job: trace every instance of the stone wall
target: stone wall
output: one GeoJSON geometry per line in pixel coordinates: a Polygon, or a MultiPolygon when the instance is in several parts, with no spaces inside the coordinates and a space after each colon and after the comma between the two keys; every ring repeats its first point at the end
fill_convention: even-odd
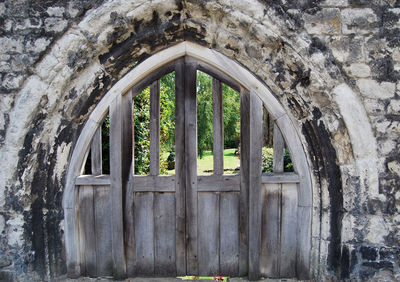
{"type": "Polygon", "coordinates": [[[2,0],[0,4],[0,94],[0,145],[2,165],[0,172],[0,279],[27,281],[49,279],[66,274],[63,240],[64,219],[61,203],[69,159],[82,126],[98,101],[131,68],[158,51],[181,41],[188,40],[216,50],[238,62],[252,72],[270,88],[287,111],[298,131],[305,148],[312,171],[314,195],[312,270],[314,277],[320,279],[349,279],[361,280],[386,277],[399,280],[400,252],[400,216],[400,145],[399,141],[400,127],[400,0],[299,0],[288,1],[226,0],[196,1],[192,0],[114,1],[91,0],[45,1],[2,0]]]}

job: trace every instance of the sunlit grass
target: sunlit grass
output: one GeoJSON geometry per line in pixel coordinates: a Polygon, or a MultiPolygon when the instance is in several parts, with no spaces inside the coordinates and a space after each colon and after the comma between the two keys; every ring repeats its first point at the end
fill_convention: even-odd
{"type": "MultiPolygon", "coordinates": [[[[224,174],[228,174],[239,173],[239,169],[240,165],[240,158],[234,154],[236,149],[224,149],[224,174]]],[[[197,175],[213,174],[213,156],[212,151],[205,151],[203,157],[197,159],[197,175]]],[[[175,174],[175,170],[168,170],[166,174],[171,175],[175,174]]]]}

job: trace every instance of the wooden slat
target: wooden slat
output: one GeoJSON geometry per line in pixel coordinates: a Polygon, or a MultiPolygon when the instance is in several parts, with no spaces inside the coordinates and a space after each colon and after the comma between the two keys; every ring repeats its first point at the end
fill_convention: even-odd
{"type": "Polygon", "coordinates": [[[222,84],[218,79],[213,78],[212,90],[213,94],[213,155],[213,170],[214,174],[218,175],[222,175],[224,170],[223,160],[224,142],[224,130],[223,107],[222,88],[222,84]]]}
{"type": "Polygon", "coordinates": [[[250,114],[249,93],[246,89],[241,89],[240,96],[240,110],[241,114],[240,125],[240,131],[241,135],[240,148],[241,155],[240,160],[240,216],[239,220],[240,238],[239,236],[240,243],[239,266],[239,276],[247,276],[248,272],[248,248],[249,238],[248,234],[249,228],[248,222],[249,218],[248,216],[249,202],[249,165],[250,161],[249,157],[250,149],[250,127],[248,126],[250,122],[250,114]]]}
{"type": "Polygon", "coordinates": [[[81,243],[82,264],[84,271],[85,275],[92,277],[96,277],[97,272],[96,269],[96,245],[94,213],[94,205],[93,207],[94,200],[93,187],[89,186],[84,186],[79,189],[79,211],[80,221],[81,239],[81,243]]]}
{"type": "Polygon", "coordinates": [[[110,191],[109,186],[99,186],[94,189],[94,204],[95,226],[96,248],[97,276],[110,276],[113,274],[112,261],[113,263],[112,254],[110,251],[112,247],[111,236],[111,223],[109,201],[109,195],[110,191]]]}
{"type": "Polygon", "coordinates": [[[156,80],[151,84],[150,89],[150,175],[159,175],[160,169],[160,80],[156,80]]]}
{"type": "Polygon", "coordinates": [[[176,216],[176,269],[177,275],[186,275],[186,237],[185,206],[186,199],[185,188],[186,182],[185,159],[185,146],[183,145],[185,141],[185,113],[184,109],[185,105],[185,93],[184,84],[185,78],[184,59],[176,61],[175,70],[175,145],[175,171],[176,177],[175,186],[176,216]]]}
{"type": "Polygon", "coordinates": [[[110,176],[108,175],[100,175],[96,176],[90,175],[81,175],[83,176],[78,176],[75,181],[75,185],[86,185],[99,186],[110,185],[110,176]]]}
{"type": "Polygon", "coordinates": [[[197,190],[202,192],[211,191],[219,192],[228,191],[240,191],[240,175],[208,175],[206,176],[199,176],[197,177],[198,185],[197,190]]]}
{"type": "Polygon", "coordinates": [[[296,277],[296,262],[297,240],[297,232],[295,231],[297,228],[297,205],[298,201],[297,196],[297,184],[282,184],[282,188],[281,227],[281,247],[280,270],[280,277],[285,277],[292,278],[296,277]]]}
{"type": "Polygon", "coordinates": [[[311,236],[311,225],[312,211],[312,207],[307,206],[307,207],[298,206],[297,219],[297,255],[296,268],[297,278],[305,280],[310,279],[310,264],[311,236]]]}
{"type": "Polygon", "coordinates": [[[142,275],[146,276],[150,276],[154,275],[154,222],[153,203],[154,197],[153,193],[135,193],[135,197],[134,204],[135,208],[134,212],[135,220],[135,240],[136,238],[135,268],[134,273],[138,276],[142,275]]]}
{"type": "Polygon", "coordinates": [[[176,176],[153,176],[149,175],[151,176],[135,176],[133,180],[133,188],[135,192],[175,192],[175,182],[176,176]]]}
{"type": "Polygon", "coordinates": [[[281,184],[263,184],[262,201],[262,238],[261,245],[260,268],[261,275],[265,277],[279,278],[280,250],[280,225],[281,211],[280,207],[281,199],[281,184]]]}
{"type": "Polygon", "coordinates": [[[284,147],[285,143],[282,135],[280,130],[276,124],[275,122],[274,124],[273,137],[273,149],[274,153],[273,162],[273,169],[274,173],[279,173],[284,171],[284,147]]]}
{"type": "Polygon", "coordinates": [[[154,210],[155,254],[154,270],[155,276],[176,276],[175,253],[175,197],[174,193],[154,193],[154,210]]]}
{"type": "MultiPolygon", "coordinates": [[[[185,154],[186,184],[186,220],[187,240],[186,244],[187,248],[187,273],[196,275],[198,272],[198,266],[197,259],[198,255],[197,242],[197,211],[198,213],[197,204],[197,115],[196,108],[197,104],[196,95],[196,64],[186,58],[185,61],[185,140],[185,154]]],[[[176,143],[177,147],[180,143],[176,143]]]]}
{"type": "Polygon", "coordinates": [[[101,129],[102,131],[101,125],[96,131],[96,132],[93,137],[91,145],[91,169],[92,175],[98,176],[97,175],[102,175],[102,148],[101,129]]]}
{"type": "Polygon", "coordinates": [[[220,265],[219,274],[233,277],[237,277],[239,270],[239,193],[221,193],[220,196],[220,252],[220,265]]]}
{"type": "Polygon", "coordinates": [[[249,157],[250,161],[249,166],[249,203],[251,203],[249,207],[249,279],[254,280],[259,278],[260,264],[261,226],[261,172],[262,168],[261,161],[261,153],[263,140],[262,137],[262,103],[258,96],[254,93],[250,91],[250,121],[249,125],[250,129],[250,148],[249,157]]]}
{"type": "Polygon", "coordinates": [[[263,174],[262,177],[262,183],[298,183],[301,181],[298,175],[299,174],[287,172],[289,173],[281,173],[263,174]]]}
{"type": "Polygon", "coordinates": [[[198,239],[198,263],[199,275],[203,276],[214,275],[219,275],[219,236],[220,238],[219,229],[219,195],[215,193],[205,192],[198,193],[198,233],[199,231],[198,239]]]}
{"type": "MultiPolygon", "coordinates": [[[[133,177],[132,175],[128,185],[125,201],[125,206],[124,217],[126,237],[125,236],[126,269],[127,277],[131,277],[135,276],[135,260],[136,251],[135,228],[135,215],[136,215],[134,211],[135,207],[134,198],[135,198],[135,194],[133,190],[133,177]]],[[[132,162],[132,166],[135,164],[132,162]]]]}
{"type": "Polygon", "coordinates": [[[114,277],[118,279],[124,277],[126,269],[124,248],[123,209],[123,199],[124,189],[127,184],[132,155],[131,116],[131,99],[130,95],[121,96],[119,94],[114,101],[110,105],[110,176],[111,188],[110,199],[112,230],[111,228],[112,240],[113,266],[114,277]]]}

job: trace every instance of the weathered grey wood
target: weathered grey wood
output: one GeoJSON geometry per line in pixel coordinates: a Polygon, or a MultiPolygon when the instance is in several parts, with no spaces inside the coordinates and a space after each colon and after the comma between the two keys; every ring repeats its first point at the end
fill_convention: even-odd
{"type": "Polygon", "coordinates": [[[155,276],[176,276],[175,253],[176,246],[175,243],[175,197],[174,193],[154,193],[154,213],[155,251],[154,272],[155,276]]]}
{"type": "Polygon", "coordinates": [[[197,205],[197,115],[196,108],[197,104],[196,93],[196,79],[197,75],[195,62],[187,59],[186,57],[185,62],[186,69],[185,74],[185,154],[186,184],[186,223],[187,239],[186,243],[187,251],[187,273],[196,275],[198,272],[198,264],[197,259],[198,255],[197,242],[198,231],[197,212],[198,212],[197,205]]]}
{"type": "Polygon", "coordinates": [[[111,234],[111,223],[109,201],[109,196],[110,190],[109,186],[99,186],[94,189],[94,204],[95,226],[96,257],[97,265],[97,276],[111,276],[113,273],[113,269],[112,267],[113,263],[112,252],[109,251],[112,249],[111,234]]]}
{"type": "MultiPolygon", "coordinates": [[[[135,205],[134,201],[135,197],[133,182],[133,177],[137,177],[132,174],[128,183],[127,191],[125,197],[125,207],[124,216],[125,230],[126,234],[125,237],[126,269],[127,277],[131,277],[135,276],[135,259],[136,251],[135,228],[135,205]]],[[[132,162],[132,172],[133,171],[134,162],[132,162]]]]}
{"type": "Polygon", "coordinates": [[[159,175],[160,169],[160,80],[156,80],[151,84],[150,89],[150,175],[159,175]]]}
{"type": "Polygon", "coordinates": [[[82,249],[81,248],[83,266],[85,275],[92,277],[96,277],[97,272],[96,269],[96,242],[95,231],[94,208],[94,198],[93,187],[89,186],[83,186],[79,188],[79,209],[81,237],[82,249]]]}
{"type": "Polygon", "coordinates": [[[310,262],[311,240],[311,227],[312,211],[312,207],[307,206],[307,207],[298,206],[297,217],[297,255],[296,268],[297,278],[306,280],[310,278],[310,262]]]}
{"type": "Polygon", "coordinates": [[[140,93],[154,81],[158,80],[162,77],[173,71],[174,71],[176,62],[171,62],[167,64],[156,70],[155,70],[138,83],[132,87],[130,92],[132,93],[133,97],[140,93]]]}
{"type": "Polygon", "coordinates": [[[297,206],[298,202],[297,195],[297,184],[288,183],[286,184],[281,184],[282,186],[281,229],[281,244],[280,277],[286,277],[291,278],[296,277],[296,262],[297,240],[297,232],[295,231],[297,227],[297,206]]]}
{"type": "Polygon", "coordinates": [[[186,181],[185,158],[185,109],[185,87],[184,89],[185,77],[184,60],[182,59],[176,62],[175,69],[175,146],[175,171],[176,179],[175,183],[176,217],[176,269],[177,275],[186,275],[186,220],[185,222],[186,214],[185,208],[186,196],[185,189],[186,181]]]}
{"type": "Polygon", "coordinates": [[[124,188],[127,183],[132,154],[131,125],[131,99],[129,95],[122,96],[118,95],[114,101],[110,104],[110,174],[111,190],[110,197],[111,217],[112,227],[111,231],[112,237],[113,271],[115,278],[121,278],[125,276],[126,267],[125,263],[123,217],[123,200],[124,188]]]}
{"type": "Polygon", "coordinates": [[[223,109],[222,88],[222,84],[218,79],[213,78],[212,90],[213,94],[213,155],[213,170],[214,174],[219,175],[223,174],[224,168],[223,162],[224,140],[224,128],[223,109]]]}
{"type": "Polygon", "coordinates": [[[198,197],[198,263],[199,275],[205,276],[212,275],[219,275],[219,236],[220,238],[219,229],[219,195],[215,193],[205,192],[199,192],[198,197]]]}
{"type": "Polygon", "coordinates": [[[108,175],[100,175],[96,176],[90,175],[81,175],[83,176],[79,176],[76,178],[75,185],[86,185],[99,186],[110,185],[110,176],[108,175]]]}
{"type": "Polygon", "coordinates": [[[273,148],[274,152],[273,163],[273,170],[275,173],[279,173],[284,171],[284,147],[285,143],[282,135],[280,130],[276,124],[274,122],[273,139],[273,148]]]}
{"type": "Polygon", "coordinates": [[[241,156],[240,159],[240,214],[239,222],[240,236],[239,238],[240,242],[239,265],[239,276],[246,276],[248,273],[248,263],[249,255],[248,250],[249,238],[248,234],[249,230],[249,212],[249,165],[250,161],[249,157],[250,151],[250,127],[248,126],[250,122],[250,111],[249,92],[245,89],[241,89],[240,96],[240,110],[241,114],[240,127],[240,147],[241,156]]]}
{"type": "Polygon", "coordinates": [[[199,70],[206,73],[222,82],[230,87],[234,90],[238,92],[242,91],[241,90],[241,85],[237,82],[231,79],[229,76],[222,72],[201,61],[198,61],[198,70],[199,70]]]}
{"type": "Polygon", "coordinates": [[[173,176],[154,176],[150,175],[148,176],[135,176],[133,180],[133,190],[136,192],[175,192],[175,182],[176,176],[172,175],[173,176]]]}
{"type": "Polygon", "coordinates": [[[219,274],[236,278],[239,274],[239,193],[221,193],[220,196],[220,244],[220,263],[219,274]]]}
{"type": "Polygon", "coordinates": [[[102,147],[101,130],[101,126],[100,126],[93,137],[91,145],[91,169],[92,175],[98,176],[97,175],[102,175],[102,147]]]}
{"type": "Polygon", "coordinates": [[[135,220],[135,240],[136,238],[135,268],[134,272],[136,276],[142,275],[147,276],[154,275],[154,208],[153,210],[154,193],[135,193],[135,198],[134,202],[135,208],[134,212],[135,220]]]}
{"type": "Polygon", "coordinates": [[[281,173],[263,174],[262,177],[262,183],[299,183],[300,181],[298,174],[290,172],[286,172],[288,173],[281,173]]]}
{"type": "Polygon", "coordinates": [[[260,261],[260,274],[265,277],[278,278],[280,271],[280,234],[281,206],[280,207],[281,199],[281,184],[270,183],[272,184],[263,184],[262,201],[262,235],[260,261]]]}
{"type": "Polygon", "coordinates": [[[258,279],[260,275],[260,260],[261,232],[261,179],[262,169],[261,160],[262,142],[263,144],[262,135],[262,103],[258,96],[254,93],[250,91],[250,121],[249,125],[250,129],[250,138],[249,140],[250,144],[249,157],[250,161],[249,166],[249,243],[249,279],[254,280],[258,279]]]}
{"type": "Polygon", "coordinates": [[[199,176],[197,177],[198,185],[197,190],[202,192],[211,191],[217,192],[230,191],[240,191],[240,175],[209,175],[207,176],[199,176]]]}

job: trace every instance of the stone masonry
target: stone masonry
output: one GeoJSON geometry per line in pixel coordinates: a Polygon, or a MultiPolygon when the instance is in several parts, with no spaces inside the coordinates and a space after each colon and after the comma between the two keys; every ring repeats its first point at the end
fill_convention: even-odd
{"type": "Polygon", "coordinates": [[[317,280],[400,280],[400,0],[213,0],[205,1],[183,0],[65,0],[0,0],[0,151],[2,164],[0,171],[0,281],[38,281],[55,279],[66,275],[65,250],[63,240],[64,218],[61,204],[68,162],[81,129],[96,104],[119,79],[137,64],[160,50],[186,40],[214,49],[240,63],[266,84],[285,108],[296,127],[308,157],[313,183],[312,275],[317,280]]]}

